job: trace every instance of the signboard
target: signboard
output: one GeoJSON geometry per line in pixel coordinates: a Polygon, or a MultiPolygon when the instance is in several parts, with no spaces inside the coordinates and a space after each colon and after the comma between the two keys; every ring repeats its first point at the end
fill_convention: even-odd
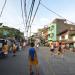
{"type": "Polygon", "coordinates": [[[56,24],[50,24],[48,31],[48,40],[56,41],[56,24]]]}

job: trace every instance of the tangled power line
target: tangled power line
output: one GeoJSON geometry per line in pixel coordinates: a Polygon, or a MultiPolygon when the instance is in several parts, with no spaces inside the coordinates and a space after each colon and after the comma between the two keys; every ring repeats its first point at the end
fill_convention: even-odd
{"type": "Polygon", "coordinates": [[[34,13],[34,16],[33,13],[35,2],[37,0],[32,0],[31,5],[29,11],[30,12],[27,12],[27,8],[27,5],[26,0],[21,0],[21,7],[22,17],[25,29],[25,31],[27,34],[28,37],[29,27],[30,29],[30,35],[31,33],[31,26],[35,18],[37,11],[39,7],[40,3],[41,0],[39,0],[39,2],[34,13]],[[27,13],[29,14],[27,16],[27,13]],[[33,18],[32,16],[33,14],[33,18]],[[23,5],[23,3],[24,3],[24,4],[23,5]]]}
{"type": "MultiPolygon", "coordinates": [[[[24,22],[25,31],[26,31],[26,33],[28,34],[29,31],[29,28],[30,28],[30,33],[31,33],[31,26],[33,24],[33,21],[34,21],[35,17],[36,16],[37,12],[40,5],[44,7],[46,9],[51,12],[54,13],[56,15],[64,19],[66,19],[66,21],[67,21],[73,24],[75,24],[75,23],[74,23],[65,18],[66,18],[55,12],[56,12],[48,8],[47,6],[44,5],[43,3],[41,3],[41,0],[39,0],[39,2],[38,4],[35,11],[34,14],[33,14],[33,10],[34,10],[34,5],[35,5],[35,2],[36,0],[32,0],[31,5],[29,10],[29,13],[27,12],[27,4],[26,4],[26,0],[24,0],[24,9],[22,7],[23,5],[21,1],[22,17],[24,22]],[[33,14],[33,17],[32,17],[32,14],[33,14]],[[23,12],[23,10],[25,11],[23,12]],[[28,13],[28,16],[27,13],[28,13]],[[24,14],[26,14],[24,15],[24,14]]],[[[22,0],[21,0],[22,1],[22,0]]],[[[28,36],[28,35],[27,36],[28,36]]]]}
{"type": "Polygon", "coordinates": [[[71,22],[69,23],[75,24],[75,23],[67,19],[54,11],[45,6],[44,4],[40,3],[41,5],[49,11],[51,12],[64,19],[66,19],[66,21],[71,22]]]}
{"type": "Polygon", "coordinates": [[[1,17],[4,9],[7,2],[7,0],[5,0],[5,1],[2,8],[0,13],[0,17],[1,17]]]}

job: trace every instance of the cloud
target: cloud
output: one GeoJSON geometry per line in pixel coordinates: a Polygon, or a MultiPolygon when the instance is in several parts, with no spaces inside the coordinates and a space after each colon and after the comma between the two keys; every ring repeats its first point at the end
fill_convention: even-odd
{"type": "Polygon", "coordinates": [[[33,24],[36,25],[45,25],[49,23],[50,21],[50,19],[48,18],[39,18],[41,19],[38,18],[36,19],[35,20],[33,24]]]}
{"type": "Polygon", "coordinates": [[[50,19],[48,18],[39,18],[41,19],[38,18],[37,17],[32,25],[32,32],[38,32],[36,31],[40,28],[43,28],[44,26],[49,24],[50,23],[50,19]]]}

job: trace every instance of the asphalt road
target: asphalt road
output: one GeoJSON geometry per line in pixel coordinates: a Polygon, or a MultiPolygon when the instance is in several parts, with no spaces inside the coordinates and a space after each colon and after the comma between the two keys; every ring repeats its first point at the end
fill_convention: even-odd
{"type": "MultiPolygon", "coordinates": [[[[50,54],[49,48],[45,47],[39,47],[41,48],[37,49],[38,58],[39,64],[39,69],[40,75],[75,75],[75,53],[67,51],[68,52],[64,53],[64,57],[63,58],[60,56],[56,55],[54,56],[50,54]]],[[[17,55],[13,57],[12,54],[9,54],[8,58],[2,59],[0,59],[0,75],[29,75],[28,59],[28,48],[27,48],[23,51],[21,51],[17,52],[17,55]]]]}

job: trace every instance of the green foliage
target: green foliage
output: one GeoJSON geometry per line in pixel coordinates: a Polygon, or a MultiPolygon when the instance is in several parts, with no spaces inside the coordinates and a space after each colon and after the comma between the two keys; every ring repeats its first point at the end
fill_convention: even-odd
{"type": "Polygon", "coordinates": [[[22,38],[23,34],[23,33],[18,30],[19,29],[11,28],[6,26],[2,26],[1,28],[0,26],[0,38],[2,38],[6,36],[7,37],[11,37],[22,38]],[[6,33],[6,35],[3,34],[6,33]]]}

